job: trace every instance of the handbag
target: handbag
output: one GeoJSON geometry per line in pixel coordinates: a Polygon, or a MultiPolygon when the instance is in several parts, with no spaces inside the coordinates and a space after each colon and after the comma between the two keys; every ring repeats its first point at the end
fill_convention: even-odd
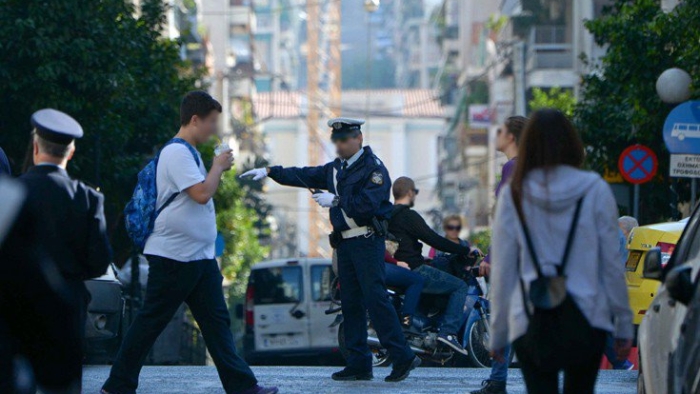
{"type": "Polygon", "coordinates": [[[529,292],[522,277],[520,263],[517,264],[524,307],[529,323],[525,335],[518,339],[523,349],[528,352],[528,357],[539,369],[557,369],[567,366],[577,366],[580,361],[575,356],[578,350],[590,345],[590,341],[595,334],[594,329],[583,314],[566,288],[566,279],[565,270],[578,224],[583,198],[577,201],[574,215],[568,235],[561,264],[557,266],[557,276],[549,277],[544,275],[538,258],[535,251],[531,236],[522,212],[518,208],[518,216],[522,226],[528,250],[537,272],[537,278],[530,282],[529,292]],[[530,303],[534,310],[530,311],[530,303]]]}

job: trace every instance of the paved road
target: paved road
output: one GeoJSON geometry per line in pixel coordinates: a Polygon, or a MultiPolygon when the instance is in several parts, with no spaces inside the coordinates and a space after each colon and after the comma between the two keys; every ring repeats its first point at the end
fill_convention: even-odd
{"type": "MultiPolygon", "coordinates": [[[[375,381],[344,383],[332,381],[328,376],[337,368],[317,367],[255,367],[254,371],[263,384],[280,386],[282,394],[348,394],[352,393],[365,394],[385,394],[418,393],[429,394],[458,393],[463,394],[480,386],[480,381],[487,376],[487,370],[471,369],[424,368],[415,371],[405,382],[391,384],[383,382],[383,377],[390,371],[386,368],[375,369],[375,381]]],[[[193,394],[224,393],[214,367],[172,366],[174,367],[143,367],[139,394],[182,393],[193,394]]],[[[597,389],[597,394],[636,394],[636,371],[602,371],[597,389]]],[[[109,367],[101,366],[85,367],[83,392],[97,394],[109,371],[109,367]]],[[[508,390],[509,394],[525,394],[522,378],[518,370],[512,370],[508,390]]]]}

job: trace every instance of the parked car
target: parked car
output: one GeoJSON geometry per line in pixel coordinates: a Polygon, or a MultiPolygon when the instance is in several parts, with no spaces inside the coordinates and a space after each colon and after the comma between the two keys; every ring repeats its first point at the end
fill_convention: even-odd
{"type": "MultiPolygon", "coordinates": [[[[696,310],[700,306],[691,304],[698,279],[697,274],[700,269],[700,210],[696,209],[689,221],[668,263],[664,264],[665,259],[660,247],[651,248],[645,255],[643,266],[643,279],[662,282],[639,328],[638,342],[640,357],[638,384],[638,393],[649,394],[684,393],[697,393],[698,381],[694,383],[696,390],[684,390],[676,382],[684,379],[697,380],[700,370],[688,371],[694,358],[697,367],[697,350],[693,355],[687,352],[692,349],[696,349],[700,344],[696,333],[692,333],[686,328],[690,327],[688,320],[697,319],[697,314],[689,314],[687,305],[691,305],[691,310],[696,310]]],[[[700,303],[696,295],[694,303],[700,303]]]]}
{"type": "Polygon", "coordinates": [[[122,285],[117,279],[114,267],[110,266],[104,276],[84,281],[85,285],[90,295],[90,301],[88,305],[85,326],[85,339],[84,346],[86,362],[91,363],[104,363],[111,362],[120,343],[121,328],[124,309],[124,300],[122,296],[122,285]]]}
{"type": "Polygon", "coordinates": [[[634,323],[637,327],[641,322],[659,287],[659,281],[644,278],[644,264],[641,264],[649,250],[655,247],[660,248],[662,255],[662,264],[666,264],[669,260],[685,226],[687,225],[688,219],[677,222],[662,223],[639,227],[632,230],[628,240],[629,255],[626,264],[626,278],[631,308],[634,314],[634,323]]]}
{"type": "Polygon", "coordinates": [[[310,258],[293,258],[261,262],[252,267],[246,294],[245,304],[238,307],[237,315],[245,320],[244,352],[246,360],[251,364],[307,363],[311,360],[315,363],[326,364],[343,360],[338,349],[337,334],[338,326],[333,324],[335,316],[324,313],[331,308],[331,285],[333,273],[330,259],[310,258]]]}

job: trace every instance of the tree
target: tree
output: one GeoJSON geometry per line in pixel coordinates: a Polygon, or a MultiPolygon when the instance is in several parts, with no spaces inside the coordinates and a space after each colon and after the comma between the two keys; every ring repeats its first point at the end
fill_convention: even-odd
{"type": "MultiPolygon", "coordinates": [[[[675,208],[669,201],[676,201],[679,192],[687,185],[687,181],[672,180],[667,177],[669,156],[664,144],[661,131],[665,119],[672,107],[661,102],[655,90],[656,79],[666,69],[676,66],[684,69],[692,75],[696,89],[700,76],[700,0],[684,0],[672,13],[666,14],[661,11],[658,0],[640,0],[632,2],[625,0],[616,0],[604,13],[603,17],[586,23],[597,44],[608,48],[599,65],[595,65],[587,58],[593,72],[583,77],[581,100],[575,110],[576,121],[588,146],[588,162],[596,171],[616,170],[618,157],[624,148],[635,143],[645,144],[656,151],[660,166],[658,179],[642,187],[642,222],[656,221],[673,217],[675,208]]],[[[688,199],[684,192],[680,196],[681,200],[688,199]]],[[[695,89],[694,98],[699,95],[695,89]]]]}
{"type": "Polygon", "coordinates": [[[69,173],[99,188],[106,196],[106,212],[117,257],[123,262],[130,249],[123,229],[121,212],[135,185],[136,174],[160,145],[178,129],[179,100],[188,91],[194,89],[198,76],[180,57],[179,43],[161,37],[165,22],[165,2],[158,0],[142,0],[138,17],[132,1],[118,0],[80,1],[0,0],[0,131],[0,143],[11,159],[15,173],[19,173],[30,137],[30,116],[35,110],[50,107],[67,112],[77,119],[85,130],[85,137],[78,141],[76,155],[69,165],[69,173]]]}
{"type": "Polygon", "coordinates": [[[573,116],[576,103],[576,100],[571,90],[564,90],[559,87],[554,87],[548,90],[544,90],[539,88],[534,88],[532,92],[533,96],[532,100],[528,102],[530,110],[534,111],[545,108],[554,108],[559,110],[569,117],[573,116]]]}

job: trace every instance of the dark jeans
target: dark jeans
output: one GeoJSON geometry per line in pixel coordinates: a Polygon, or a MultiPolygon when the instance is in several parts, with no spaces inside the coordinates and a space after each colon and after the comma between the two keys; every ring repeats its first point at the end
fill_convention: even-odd
{"type": "Polygon", "coordinates": [[[425,280],[423,292],[427,294],[450,295],[449,300],[440,329],[442,334],[449,334],[456,335],[465,320],[464,312],[465,304],[468,293],[468,286],[464,281],[452,275],[430,266],[424,264],[414,270],[414,271],[422,276],[425,280]]]}
{"type": "Polygon", "coordinates": [[[625,370],[634,366],[629,360],[625,359],[620,360],[617,356],[616,352],[614,348],[614,339],[612,334],[608,332],[606,339],[606,344],[605,348],[604,353],[606,357],[614,369],[619,370],[625,370]]]}
{"type": "Polygon", "coordinates": [[[424,278],[420,275],[408,269],[400,267],[396,265],[387,263],[385,266],[386,270],[386,285],[393,287],[404,288],[404,297],[402,310],[402,314],[407,315],[414,315],[416,311],[424,285],[424,278]]]}
{"type": "Polygon", "coordinates": [[[493,381],[502,382],[507,382],[509,363],[510,365],[511,346],[507,346],[504,350],[503,354],[504,360],[502,363],[494,359],[492,362],[491,374],[490,375],[489,380],[493,381]]]}
{"type": "Polygon", "coordinates": [[[564,394],[594,394],[600,362],[602,357],[606,339],[606,332],[601,330],[595,330],[593,335],[590,339],[590,346],[581,347],[578,353],[571,355],[572,364],[565,366],[550,365],[545,368],[540,368],[533,363],[531,355],[526,349],[520,339],[516,340],[513,345],[521,365],[522,372],[527,388],[528,393],[547,394],[558,394],[558,372],[564,370],[564,394]]]}
{"type": "Polygon", "coordinates": [[[138,387],[138,377],[145,359],[155,341],[183,302],[187,303],[202,332],[208,349],[213,359],[225,391],[230,394],[242,391],[256,385],[257,381],[252,371],[243,359],[237,355],[230,327],[230,319],[222,291],[222,276],[215,260],[203,260],[184,263],[157,256],[147,256],[149,261],[148,283],[144,305],[131,325],[124,339],[104,389],[110,393],[133,394],[138,387]]]}
{"type": "Polygon", "coordinates": [[[410,362],[415,356],[407,344],[401,328],[397,314],[386,293],[384,256],[385,244],[384,239],[376,236],[367,237],[361,236],[341,241],[338,246],[337,255],[341,295],[341,304],[344,321],[343,326],[348,352],[347,367],[356,371],[364,372],[372,370],[372,358],[367,342],[367,312],[372,322],[382,346],[387,349],[394,365],[410,362]]]}

